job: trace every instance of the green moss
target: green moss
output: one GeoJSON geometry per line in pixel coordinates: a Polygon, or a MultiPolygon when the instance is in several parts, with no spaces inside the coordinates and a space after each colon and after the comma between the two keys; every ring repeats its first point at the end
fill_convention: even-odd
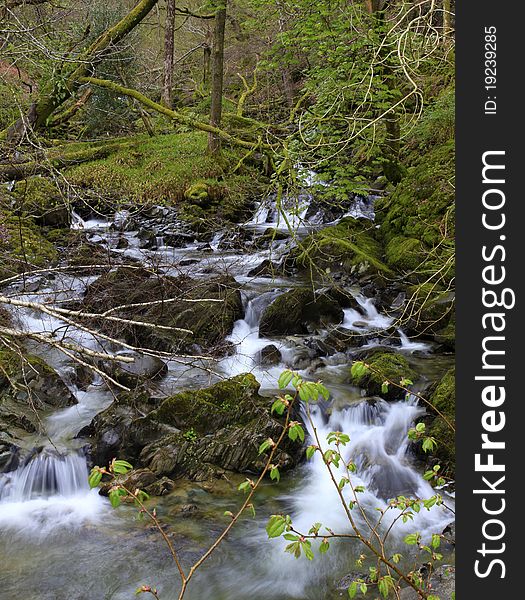
{"type": "Polygon", "coordinates": [[[450,351],[455,351],[455,339],[456,335],[455,318],[455,313],[453,312],[447,325],[442,329],[437,331],[434,337],[435,341],[443,345],[444,349],[450,351]]]}
{"type": "Polygon", "coordinates": [[[208,185],[204,182],[198,182],[191,185],[185,192],[185,199],[193,204],[202,205],[207,205],[210,199],[208,185]]]}
{"type": "Polygon", "coordinates": [[[441,286],[430,283],[425,283],[409,287],[408,292],[414,310],[413,312],[417,330],[423,333],[431,332],[435,333],[446,328],[451,318],[454,318],[454,302],[455,298],[454,293],[444,290],[441,286]]]}
{"type": "MultiPolygon", "coordinates": [[[[430,403],[437,409],[446,416],[449,421],[454,425],[455,419],[455,408],[456,404],[455,383],[455,368],[451,368],[443,377],[435,388],[429,399],[430,403]]],[[[437,457],[446,462],[448,466],[453,468],[455,464],[455,434],[442,417],[436,416],[428,430],[429,435],[436,439],[438,446],[435,453],[437,457]]]]}
{"type": "Polygon", "coordinates": [[[318,267],[333,270],[339,267],[348,273],[357,274],[368,272],[374,272],[391,273],[390,269],[382,260],[383,251],[380,242],[375,238],[373,225],[368,221],[361,220],[348,217],[336,225],[327,227],[307,237],[303,242],[300,248],[293,253],[292,257],[297,265],[303,267],[310,267],[312,263],[318,267]]]}
{"type": "Polygon", "coordinates": [[[243,424],[244,414],[252,415],[252,411],[244,411],[244,407],[247,402],[253,401],[254,396],[258,396],[259,384],[252,374],[244,374],[218,383],[209,388],[193,391],[182,392],[164,400],[159,408],[149,414],[148,418],[157,421],[186,430],[192,429],[199,434],[205,434],[233,423],[238,424],[243,424]]]}
{"type": "Polygon", "coordinates": [[[387,265],[397,272],[408,272],[417,269],[426,256],[423,246],[419,240],[414,238],[409,238],[401,236],[397,236],[389,241],[385,249],[385,257],[387,265]]]}
{"type": "Polygon", "coordinates": [[[67,201],[59,188],[55,182],[45,177],[36,176],[17,182],[12,193],[17,212],[28,215],[39,224],[54,227],[69,227],[70,223],[70,209],[67,201]]]}
{"type": "Polygon", "coordinates": [[[8,383],[6,375],[10,378],[19,376],[21,368],[21,361],[30,368],[33,369],[44,376],[56,376],[55,371],[42,359],[34,355],[24,354],[23,360],[18,352],[8,349],[2,349],[0,352],[0,384],[4,384],[8,383]]]}
{"type": "Polygon", "coordinates": [[[106,158],[82,164],[68,170],[67,177],[74,184],[93,189],[107,197],[127,202],[178,205],[181,209],[181,216],[188,219],[192,224],[213,229],[217,218],[227,219],[238,214],[238,205],[246,206],[258,192],[260,177],[256,170],[245,165],[239,172],[232,174],[233,167],[237,164],[242,155],[238,150],[225,147],[220,161],[207,153],[207,134],[200,132],[189,132],[148,137],[135,137],[133,145],[125,145],[106,158]],[[206,211],[199,213],[194,210],[196,204],[206,205],[206,211]],[[207,199],[202,195],[206,187],[207,199]]]}
{"type": "Polygon", "coordinates": [[[376,205],[381,234],[386,243],[395,237],[401,235],[419,240],[431,248],[435,246],[442,240],[444,232],[451,240],[454,235],[454,199],[455,149],[454,140],[434,147],[421,157],[409,170],[405,178],[397,185],[393,194],[378,201],[376,205]]]}
{"type": "Polygon", "coordinates": [[[53,245],[43,237],[35,224],[28,218],[16,217],[8,212],[0,213],[0,252],[2,259],[0,266],[0,279],[8,278],[18,273],[29,271],[33,268],[40,268],[53,265],[57,258],[57,252],[53,245]]]}
{"type": "Polygon", "coordinates": [[[366,390],[369,395],[378,395],[390,400],[394,400],[404,397],[405,392],[401,389],[393,385],[389,385],[388,392],[384,393],[381,388],[383,383],[387,379],[395,383],[399,383],[402,379],[407,378],[414,381],[416,377],[415,373],[404,356],[394,352],[389,352],[379,349],[368,354],[364,361],[370,368],[364,373],[355,377],[351,375],[351,383],[366,390]]]}
{"type": "Polygon", "coordinates": [[[378,234],[385,246],[387,264],[397,271],[406,272],[418,267],[413,279],[424,281],[433,277],[445,284],[452,281],[454,275],[453,260],[454,252],[455,216],[454,212],[455,188],[454,90],[449,87],[443,91],[434,104],[427,107],[421,121],[408,138],[403,150],[402,162],[407,165],[407,172],[390,195],[386,195],[376,201],[376,220],[380,225],[378,234]]]}
{"type": "Polygon", "coordinates": [[[265,309],[260,321],[260,334],[264,336],[279,335],[302,334],[308,333],[310,327],[326,326],[331,323],[341,323],[344,316],[343,311],[338,302],[326,294],[314,294],[311,288],[295,288],[279,296],[265,309]]]}

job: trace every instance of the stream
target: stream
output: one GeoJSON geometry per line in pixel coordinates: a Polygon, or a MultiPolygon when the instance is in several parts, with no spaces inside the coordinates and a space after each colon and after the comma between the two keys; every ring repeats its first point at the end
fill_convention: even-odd
{"type": "MultiPolygon", "coordinates": [[[[158,533],[148,525],[137,521],[135,508],[125,506],[113,511],[107,499],[88,487],[84,440],[76,434],[113,401],[113,396],[96,374],[84,390],[76,385],[72,362],[61,353],[33,344],[30,351],[41,356],[58,371],[79,403],[44,416],[48,438],[28,434],[24,442],[28,450],[44,445],[44,449],[12,473],[0,474],[0,557],[0,597],[29,600],[121,600],[133,598],[136,588],[145,583],[157,587],[162,600],[175,600],[179,584],[177,571],[158,533]]],[[[168,233],[156,233],[149,248],[143,246],[139,231],[125,225],[131,218],[125,210],[109,217],[94,216],[84,219],[74,212],[72,228],[83,229],[91,239],[114,255],[145,264],[160,264],[166,274],[203,278],[228,272],[242,285],[244,315],[235,325],[227,340],[236,346],[233,355],[204,362],[205,370],[194,364],[169,361],[167,374],[155,384],[160,395],[208,385],[223,378],[251,371],[261,384],[261,393],[270,397],[276,392],[276,380],[284,368],[295,368],[306,378],[323,380],[331,395],[330,402],[313,406],[311,414],[317,433],[323,441],[330,431],[339,430],[351,436],[345,457],[358,457],[354,484],[366,487],[360,501],[368,514],[387,506],[389,497],[409,493],[425,498],[434,494],[410,454],[407,431],[424,411],[413,396],[402,403],[363,398],[362,391],[348,384],[349,355],[341,352],[322,358],[310,358],[300,335],[273,339],[259,336],[259,322],[264,309],[283,292],[304,282],[295,276],[271,278],[248,275],[263,260],[279,261],[289,247],[290,238],[284,235],[267,249],[239,248],[229,244],[229,232],[219,233],[207,244],[191,239],[181,247],[171,247],[168,233]],[[260,351],[271,344],[281,353],[280,363],[269,367],[261,366],[260,351]]],[[[268,540],[264,527],[270,514],[290,513],[298,530],[307,531],[318,521],[336,531],[348,533],[350,528],[322,459],[317,453],[314,459],[283,475],[280,484],[265,482],[256,500],[256,517],[246,516],[191,583],[187,599],[318,600],[341,597],[335,586],[344,575],[356,570],[355,561],[362,550],[354,543],[333,543],[329,552],[310,561],[284,553],[284,540],[268,540]]],[[[186,566],[198,558],[227,524],[224,511],[236,509],[241,494],[227,481],[211,490],[202,485],[176,479],[177,488],[167,497],[152,499],[160,519],[175,532],[175,545],[186,566]]],[[[355,332],[375,332],[364,347],[392,345],[402,352],[423,379],[432,380],[450,364],[450,358],[433,353],[432,344],[408,338],[402,330],[390,338],[378,335],[392,324],[358,288],[350,289],[362,310],[345,309],[342,327],[355,332]]],[[[37,275],[11,285],[4,293],[30,301],[65,303],[81,297],[88,285],[97,279],[63,271],[49,276],[37,275]]],[[[270,228],[285,233],[291,223],[297,237],[333,221],[311,210],[307,193],[300,208],[282,218],[271,199],[257,206],[252,219],[241,228],[255,236],[270,228]]],[[[15,317],[28,332],[63,331],[66,339],[100,351],[102,343],[90,334],[67,326],[64,322],[31,309],[11,307],[15,317]]],[[[408,532],[419,531],[426,538],[443,530],[454,518],[444,506],[417,513],[413,522],[397,523],[390,534],[389,547],[407,553],[402,539],[408,532]]],[[[345,215],[373,219],[373,198],[357,198],[345,215]]]]}

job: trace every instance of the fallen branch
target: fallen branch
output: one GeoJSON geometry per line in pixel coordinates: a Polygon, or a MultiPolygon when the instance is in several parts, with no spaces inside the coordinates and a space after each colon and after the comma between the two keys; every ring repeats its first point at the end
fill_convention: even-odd
{"type": "Polygon", "coordinates": [[[143,104],[147,107],[168,117],[180,123],[201,131],[214,134],[221,138],[225,142],[248,149],[258,146],[266,150],[273,150],[270,144],[262,144],[250,142],[231,135],[227,132],[219,128],[184,115],[155,102],[136,90],[122,86],[115,82],[91,77],[81,77],[79,82],[103,87],[111,90],[119,94],[126,95],[135,99],[143,104]]]}

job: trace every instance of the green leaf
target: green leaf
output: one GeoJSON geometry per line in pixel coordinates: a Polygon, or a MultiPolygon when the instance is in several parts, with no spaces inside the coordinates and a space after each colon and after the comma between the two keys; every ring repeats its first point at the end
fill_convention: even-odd
{"type": "Polygon", "coordinates": [[[323,385],[319,383],[318,386],[319,392],[321,396],[322,396],[324,400],[328,400],[330,396],[330,393],[328,389],[323,385]]]}
{"type": "Polygon", "coordinates": [[[349,598],[353,599],[356,596],[357,592],[357,582],[353,581],[355,582],[352,582],[348,589],[348,594],[349,598]]]}
{"type": "Polygon", "coordinates": [[[273,538],[281,536],[284,532],[286,528],[287,522],[284,516],[280,515],[272,515],[269,520],[266,526],[266,531],[269,538],[273,538]]]}
{"type": "Polygon", "coordinates": [[[306,448],[306,456],[309,461],[314,455],[316,450],[316,446],[311,445],[306,448]]]}
{"type": "Polygon", "coordinates": [[[409,545],[415,545],[419,543],[420,538],[420,534],[418,533],[413,533],[408,535],[404,538],[404,542],[409,545]]]}
{"type": "Polygon", "coordinates": [[[96,466],[91,472],[88,479],[88,482],[91,489],[98,487],[103,475],[96,466]]]}
{"type": "Polygon", "coordinates": [[[280,480],[280,473],[278,468],[277,467],[273,467],[270,472],[270,476],[271,480],[276,480],[278,483],[280,480]]]}
{"type": "Polygon", "coordinates": [[[251,486],[251,482],[248,480],[247,480],[238,485],[238,490],[246,493],[246,492],[250,490],[251,486]]]}
{"type": "Polygon", "coordinates": [[[423,451],[428,452],[430,452],[437,448],[437,443],[434,437],[427,437],[423,440],[422,447],[423,451]]]}
{"type": "Polygon", "coordinates": [[[300,398],[303,402],[307,402],[311,399],[311,395],[308,387],[304,384],[302,384],[298,389],[299,394],[300,398]]]}
{"type": "Polygon", "coordinates": [[[389,383],[388,381],[384,381],[381,386],[381,392],[384,394],[388,393],[389,387],[389,383]]]}
{"type": "Polygon", "coordinates": [[[290,370],[286,370],[281,373],[281,374],[278,380],[278,385],[280,389],[283,389],[287,387],[294,377],[294,373],[290,370]]]}
{"type": "Polygon", "coordinates": [[[129,462],[122,460],[114,460],[111,465],[111,467],[112,471],[116,474],[127,474],[131,469],[132,471],[133,467],[129,462]]]}
{"type": "Polygon", "coordinates": [[[439,547],[441,543],[441,539],[440,535],[436,534],[433,534],[431,544],[432,548],[436,549],[439,548],[439,547]]]}
{"type": "Polygon", "coordinates": [[[282,416],[286,408],[286,404],[281,398],[277,398],[272,405],[271,410],[272,415],[274,412],[280,416],[282,416]]]}
{"type": "Polygon", "coordinates": [[[114,489],[109,492],[109,498],[111,505],[113,508],[117,508],[121,503],[121,494],[120,494],[118,489],[114,489]]]}
{"type": "Polygon", "coordinates": [[[309,540],[305,540],[307,541],[301,542],[302,547],[305,557],[309,560],[313,560],[314,558],[314,554],[312,549],[311,548],[311,544],[309,540]]]}
{"type": "Polygon", "coordinates": [[[365,375],[369,370],[368,366],[364,363],[361,361],[356,361],[352,364],[351,369],[351,375],[353,379],[359,379],[365,375]]]}
{"type": "Polygon", "coordinates": [[[319,551],[321,554],[325,554],[328,550],[330,545],[327,539],[323,539],[323,540],[319,547],[319,551]]]}
{"type": "Polygon", "coordinates": [[[367,584],[363,582],[363,583],[360,584],[360,590],[363,595],[365,595],[367,592],[367,588],[368,590],[367,584]]]}
{"type": "Polygon", "coordinates": [[[268,438],[261,443],[258,453],[261,454],[263,453],[274,445],[273,439],[269,438],[268,438]]]}

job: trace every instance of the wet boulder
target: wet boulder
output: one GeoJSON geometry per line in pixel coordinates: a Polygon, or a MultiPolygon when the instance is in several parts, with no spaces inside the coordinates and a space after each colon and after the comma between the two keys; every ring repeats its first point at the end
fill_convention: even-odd
{"type": "Polygon", "coordinates": [[[382,385],[385,380],[389,380],[395,383],[400,383],[403,378],[415,381],[417,375],[410,366],[406,358],[401,354],[386,348],[377,348],[372,350],[367,351],[354,355],[354,359],[365,362],[370,368],[365,372],[356,376],[350,376],[350,383],[364,389],[368,395],[376,396],[380,396],[387,400],[397,400],[402,399],[405,395],[404,390],[394,385],[390,384],[386,392],[382,391],[382,385]]]}
{"type": "Polygon", "coordinates": [[[266,346],[259,352],[258,358],[260,366],[271,366],[279,364],[282,360],[282,355],[279,349],[275,345],[271,344],[266,346]]]}
{"type": "Polygon", "coordinates": [[[93,319],[95,325],[107,333],[136,346],[171,352],[197,353],[218,348],[219,353],[225,337],[231,333],[235,321],[242,317],[242,302],[239,286],[233,277],[221,276],[205,281],[194,280],[185,276],[175,278],[162,275],[146,268],[131,268],[122,266],[106,273],[88,287],[82,305],[83,309],[90,312],[101,313],[111,309],[113,317],[136,322],[108,321],[102,317],[93,319]]]}
{"type": "Polygon", "coordinates": [[[273,278],[278,274],[279,266],[275,263],[265,258],[257,267],[255,267],[248,272],[248,277],[264,277],[273,278]]]}
{"type": "Polygon", "coordinates": [[[6,349],[0,351],[0,397],[9,397],[19,404],[32,405],[34,409],[62,408],[76,404],[77,400],[58,373],[42,359],[36,356],[17,352],[13,350],[6,349]]]}
{"type": "Polygon", "coordinates": [[[20,441],[30,433],[40,432],[42,415],[40,413],[51,409],[63,408],[77,403],[76,399],[58,373],[38,357],[5,349],[0,351],[0,473],[16,469],[25,452],[21,450],[20,441]]]}
{"type": "Polygon", "coordinates": [[[262,336],[277,336],[301,334],[305,334],[328,325],[341,323],[344,318],[343,310],[338,302],[324,292],[315,292],[310,288],[295,288],[277,297],[264,311],[261,318],[259,331],[262,336]]]}
{"type": "Polygon", "coordinates": [[[136,353],[128,352],[123,352],[119,356],[129,357],[133,359],[133,362],[105,362],[102,366],[103,370],[107,373],[114,379],[127,387],[132,388],[137,386],[145,382],[157,379],[162,377],[167,373],[168,368],[165,362],[156,357],[148,355],[140,355],[136,353]]]}
{"type": "MultiPolygon", "coordinates": [[[[143,395],[139,397],[129,395],[96,417],[91,426],[93,433],[93,460],[99,464],[104,464],[116,456],[125,457],[139,468],[147,468],[159,478],[187,477],[194,480],[203,481],[219,476],[222,470],[242,472],[260,472],[264,467],[265,457],[259,454],[260,444],[269,437],[277,441],[283,430],[283,418],[272,415],[270,411],[273,400],[259,395],[259,384],[251,373],[222,381],[208,388],[184,391],[162,400],[149,400],[143,395]]],[[[292,442],[287,437],[274,458],[283,470],[296,465],[302,454],[301,444],[292,442]]]]}

